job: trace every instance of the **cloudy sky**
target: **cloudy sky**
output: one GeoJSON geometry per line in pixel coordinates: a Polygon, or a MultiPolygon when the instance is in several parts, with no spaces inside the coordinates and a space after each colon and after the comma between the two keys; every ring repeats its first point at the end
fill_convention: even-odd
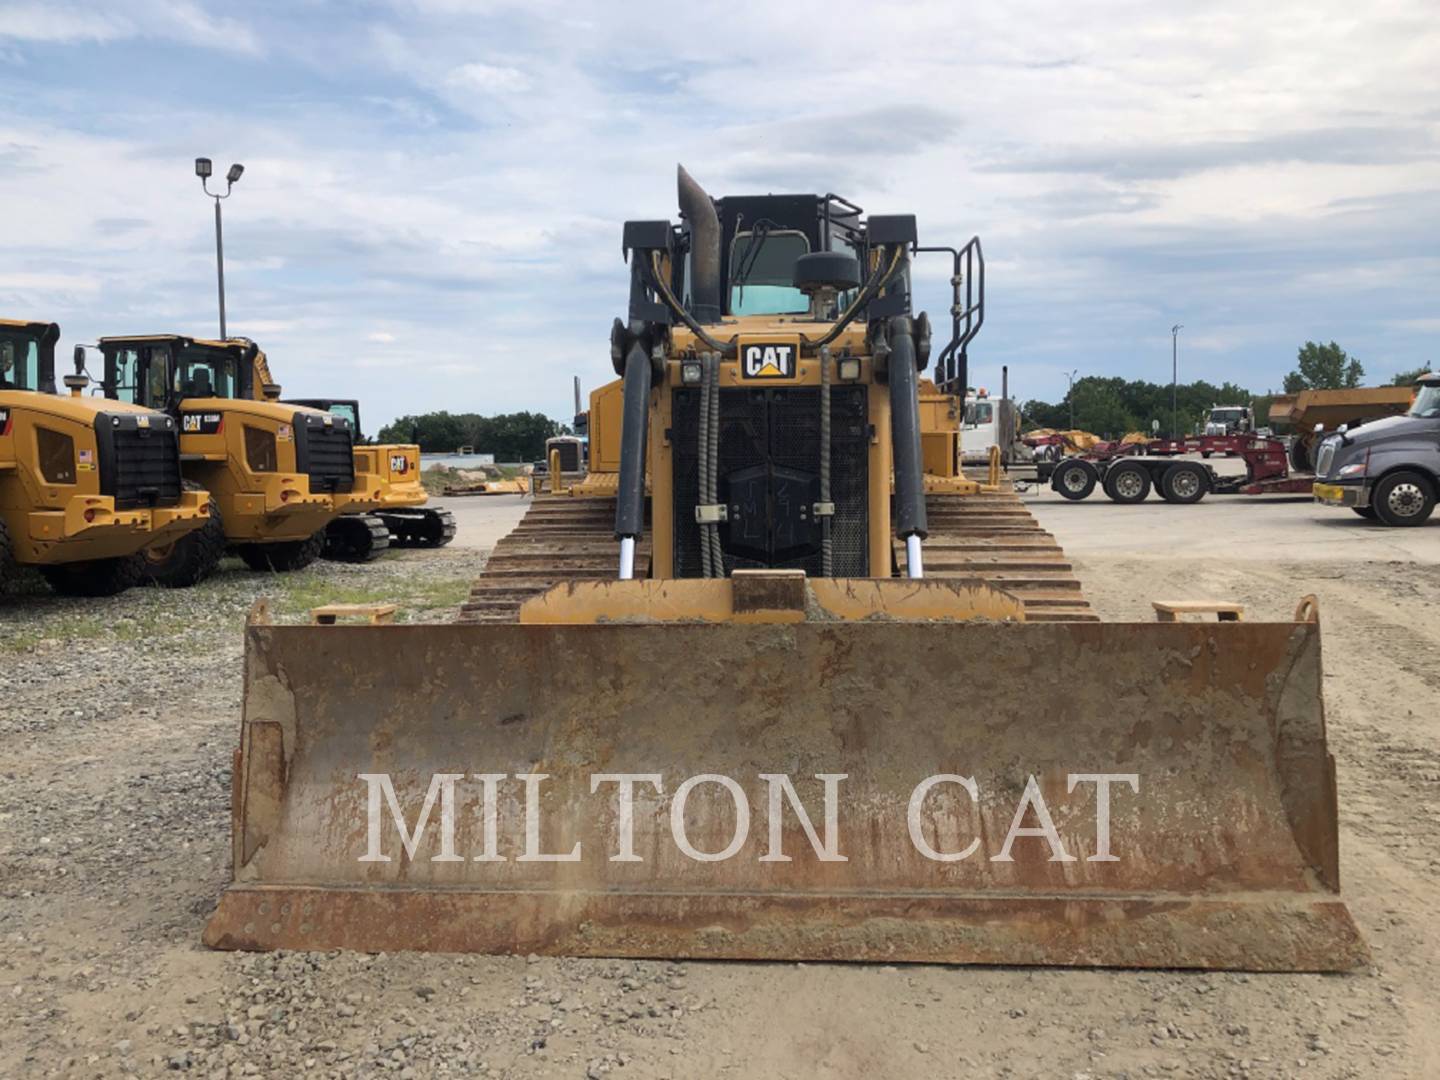
{"type": "MultiPolygon", "coordinates": [[[[916,212],[923,242],[955,244],[980,233],[989,259],[989,312],[971,355],[978,380],[995,386],[1006,363],[1017,397],[1060,398],[1067,370],[1169,381],[1171,324],[1180,323],[1182,378],[1232,379],[1258,391],[1278,385],[1304,339],[1339,340],[1378,378],[1440,358],[1440,29],[1433,2],[1108,3],[858,4],[734,0],[721,4],[428,0],[102,0],[0,1],[0,196],[4,226],[0,313],[60,321],[66,345],[107,333],[215,330],[213,218],[191,167],[198,154],[247,166],[225,213],[230,330],[260,340],[290,394],[357,394],[370,427],[405,411],[538,409],[568,418],[571,374],[591,386],[608,377],[607,332],[627,298],[619,228],[625,218],[675,217],[674,164],[682,161],[713,194],[838,191],[873,212],[916,212]]],[[[921,304],[944,317],[947,267],[919,264],[921,304]]]]}

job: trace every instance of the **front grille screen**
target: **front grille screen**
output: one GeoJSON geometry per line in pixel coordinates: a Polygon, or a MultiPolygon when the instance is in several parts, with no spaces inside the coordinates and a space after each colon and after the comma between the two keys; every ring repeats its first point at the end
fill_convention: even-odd
{"type": "MultiPolygon", "coordinates": [[[[731,520],[719,527],[727,574],[738,568],[796,568],[816,577],[822,573],[821,528],[812,511],[820,490],[820,389],[745,388],[720,390],[721,409],[718,498],[729,507],[731,520]]],[[[832,524],[833,570],[836,577],[868,576],[868,464],[869,430],[866,391],[864,386],[843,386],[831,391],[831,500],[836,505],[832,524]]],[[[700,577],[700,528],[693,518],[699,490],[698,459],[699,390],[679,387],[672,400],[675,573],[679,577],[700,577]]]]}

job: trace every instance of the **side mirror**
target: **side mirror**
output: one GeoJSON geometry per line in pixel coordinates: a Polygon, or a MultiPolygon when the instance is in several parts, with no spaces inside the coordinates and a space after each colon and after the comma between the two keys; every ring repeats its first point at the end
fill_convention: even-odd
{"type": "Polygon", "coordinates": [[[1318,423],[1314,425],[1313,432],[1318,434],[1323,433],[1324,429],[1323,423],[1318,423]]]}
{"type": "Polygon", "coordinates": [[[1152,434],[1158,434],[1161,426],[1159,419],[1152,419],[1152,434]]]}
{"type": "Polygon", "coordinates": [[[1345,433],[1349,430],[1350,425],[1347,423],[1343,423],[1337,428],[1337,432],[1343,435],[1345,433]]]}

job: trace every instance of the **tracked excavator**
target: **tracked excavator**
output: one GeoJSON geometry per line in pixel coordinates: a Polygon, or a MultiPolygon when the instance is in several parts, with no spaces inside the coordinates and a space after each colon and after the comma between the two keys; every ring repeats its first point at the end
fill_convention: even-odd
{"type": "Polygon", "coordinates": [[[1364,963],[1366,949],[1340,896],[1335,791],[1321,696],[1320,628],[1313,603],[1280,622],[1099,622],[1060,550],[1001,481],[960,473],[954,388],[966,386],[967,349],[983,316],[983,257],[978,240],[954,249],[921,246],[914,216],[869,214],[837,195],[709,196],[681,169],[679,220],[628,221],[629,305],[610,335],[616,381],[592,392],[586,478],[543,494],[497,549],[454,625],[276,626],[257,608],[246,631],[244,712],[233,772],[233,878],[204,934],[214,948],[484,951],[616,956],[1342,970],[1364,963]],[[950,339],[931,364],[931,324],[913,305],[913,262],[937,255],[948,263],[953,289],[950,339]]]}

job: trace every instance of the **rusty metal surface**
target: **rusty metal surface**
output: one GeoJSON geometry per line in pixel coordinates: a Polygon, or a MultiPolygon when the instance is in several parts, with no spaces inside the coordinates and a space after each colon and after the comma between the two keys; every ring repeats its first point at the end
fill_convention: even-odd
{"type": "MultiPolygon", "coordinates": [[[[1333,768],[1325,749],[1318,624],[1096,624],[811,622],[787,625],[249,627],[241,759],[235,772],[236,879],[206,931],[207,944],[230,948],[442,949],[640,956],[887,960],[1342,971],[1364,961],[1365,948],[1340,899],[1333,768]],[[670,800],[680,782],[703,772],[731,776],[748,795],[750,838],[727,861],[695,862],[676,847],[670,800]],[[436,861],[438,806],[412,860],[385,814],[382,848],[393,861],[367,863],[367,785],[357,773],[388,773],[412,827],[432,774],[458,773],[454,861],[436,861]],[[817,828],[823,827],[822,773],[839,774],[838,861],[820,861],[792,810],[781,815],[784,862],[761,861],[770,844],[765,774],[788,774],[817,828]],[[1071,861],[1056,862],[1044,837],[1015,839],[1010,862],[995,861],[1032,773],[1071,861]],[[660,773],[666,793],[635,787],[634,862],[610,861],[621,848],[614,784],[592,794],[593,773],[660,773]],[[974,777],[978,802],[952,783],[930,791],[919,834],[939,852],[980,841],[977,855],[945,863],[922,857],[906,826],[914,786],[935,773],[974,777]],[[1098,848],[1094,785],[1068,790],[1068,773],[1135,773],[1141,789],[1112,791],[1111,862],[1088,861],[1098,848]],[[540,852],[582,851],[579,862],[525,861],[524,773],[546,773],[538,803],[540,852]],[[497,803],[498,861],[475,861],[485,847],[479,773],[506,774],[497,803]],[[1016,668],[1046,673],[1017,681],[1016,668]]],[[[731,841],[737,816],[729,793],[714,783],[695,787],[679,821],[696,850],[716,853],[731,841]]]]}

